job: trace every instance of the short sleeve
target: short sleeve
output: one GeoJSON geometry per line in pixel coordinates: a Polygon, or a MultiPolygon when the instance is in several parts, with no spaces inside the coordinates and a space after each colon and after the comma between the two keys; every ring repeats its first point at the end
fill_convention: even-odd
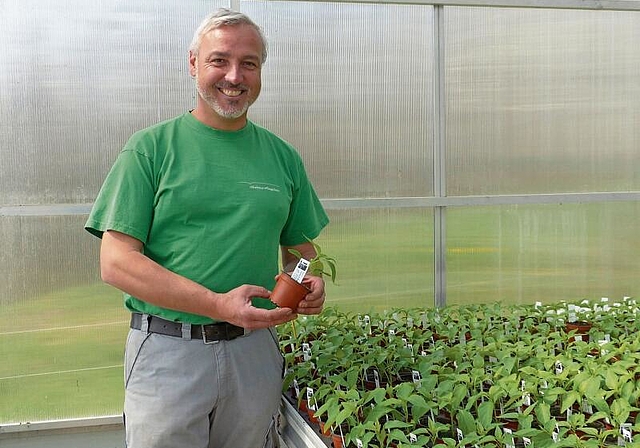
{"type": "Polygon", "coordinates": [[[125,147],[119,155],[107,176],[98,195],[84,228],[96,237],[102,237],[103,232],[110,230],[115,230],[133,237],[145,243],[148,235],[153,216],[154,186],[153,163],[148,155],[125,147]]]}

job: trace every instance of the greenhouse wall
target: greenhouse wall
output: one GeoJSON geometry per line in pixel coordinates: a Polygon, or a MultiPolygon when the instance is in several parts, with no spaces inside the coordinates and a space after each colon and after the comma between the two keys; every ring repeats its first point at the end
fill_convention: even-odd
{"type": "Polygon", "coordinates": [[[528,303],[639,295],[640,211],[640,84],[636,75],[640,62],[640,1],[474,2],[161,1],[87,2],[76,0],[6,0],[0,7],[0,278],[0,424],[120,414],[122,399],[122,350],[129,320],[118,291],[101,283],[98,264],[99,242],[82,228],[103,179],[128,137],[136,130],[187,111],[195,106],[195,88],[188,73],[187,48],[198,22],[216,7],[232,7],[248,14],[262,26],[270,44],[261,97],[250,110],[250,119],[277,133],[297,147],[332,221],[319,240],[339,262],[338,285],[329,285],[328,305],[354,310],[441,306],[479,302],[528,303]]]}

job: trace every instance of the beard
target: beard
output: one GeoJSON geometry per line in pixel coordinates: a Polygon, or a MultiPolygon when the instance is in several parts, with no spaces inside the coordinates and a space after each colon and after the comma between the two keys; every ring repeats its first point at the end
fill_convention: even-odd
{"type": "Polygon", "coordinates": [[[195,80],[197,92],[207,105],[221,117],[229,119],[236,119],[242,117],[247,111],[250,105],[255,101],[252,97],[250,88],[242,84],[234,85],[223,82],[218,83],[212,87],[205,86],[200,83],[197,75],[195,80]],[[239,88],[247,91],[247,95],[242,97],[242,99],[225,98],[224,105],[219,101],[217,95],[218,89],[223,89],[225,88],[239,88]]]}

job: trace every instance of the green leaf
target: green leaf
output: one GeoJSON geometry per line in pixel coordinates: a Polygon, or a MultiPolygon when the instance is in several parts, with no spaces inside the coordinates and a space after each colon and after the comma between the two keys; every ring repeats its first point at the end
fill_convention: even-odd
{"type": "Polygon", "coordinates": [[[537,419],[541,425],[545,426],[549,422],[551,418],[550,409],[550,404],[542,402],[538,403],[535,409],[535,414],[537,419]]]}
{"type": "Polygon", "coordinates": [[[494,406],[493,402],[489,401],[485,401],[478,406],[478,420],[484,429],[489,428],[489,427],[493,419],[494,410],[494,406]]]}
{"type": "Polygon", "coordinates": [[[465,436],[476,433],[476,427],[474,418],[470,412],[466,410],[462,409],[456,413],[456,417],[459,427],[465,436]]]}

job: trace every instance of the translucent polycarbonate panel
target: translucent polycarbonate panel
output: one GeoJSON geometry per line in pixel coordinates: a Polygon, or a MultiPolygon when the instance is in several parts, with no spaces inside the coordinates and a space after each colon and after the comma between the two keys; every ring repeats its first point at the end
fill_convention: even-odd
{"type": "Polygon", "coordinates": [[[640,241],[637,224],[640,220],[640,203],[616,202],[606,203],[551,205],[530,205],[468,208],[451,208],[447,210],[447,304],[478,302],[531,303],[539,301],[544,303],[608,297],[612,300],[620,300],[625,296],[640,297],[640,284],[637,279],[640,268],[640,241]]]}
{"type": "Polygon", "coordinates": [[[427,196],[432,194],[433,63],[433,8],[429,6],[372,4],[277,2],[243,2],[242,7],[264,28],[270,47],[268,59],[263,69],[263,88],[261,96],[250,111],[250,116],[295,145],[303,155],[312,179],[321,197],[372,197],[427,196]]]}
{"type": "Polygon", "coordinates": [[[0,217],[0,306],[0,387],[0,424],[30,421],[120,413],[122,402],[122,353],[127,324],[121,293],[103,284],[99,278],[98,255],[100,241],[82,230],[86,215],[41,217],[0,217]]]}
{"type": "Polygon", "coordinates": [[[217,6],[229,5],[225,2],[139,0],[128,2],[89,2],[78,0],[7,0],[2,2],[0,17],[0,174],[0,204],[40,204],[89,202],[93,200],[103,178],[127,138],[135,130],[186,111],[195,104],[195,90],[188,72],[188,46],[194,31],[201,19],[217,6]]]}
{"type": "MultiPolygon", "coordinates": [[[[58,290],[99,281],[99,249],[100,241],[82,229],[87,215],[68,215],[66,216],[0,216],[0,292],[0,305],[22,301],[28,301],[35,297],[58,290]]],[[[0,327],[10,324],[0,320],[0,327]]]]}
{"type": "Polygon", "coordinates": [[[447,127],[447,195],[468,195],[639,190],[640,92],[638,73],[640,60],[640,12],[629,12],[445,7],[447,127]]]}
{"type": "Polygon", "coordinates": [[[338,275],[336,284],[327,284],[327,300],[329,305],[352,311],[382,310],[397,307],[432,307],[434,302],[433,249],[433,208],[418,209],[382,209],[329,210],[331,222],[318,240],[325,252],[337,259],[338,275]]]}

